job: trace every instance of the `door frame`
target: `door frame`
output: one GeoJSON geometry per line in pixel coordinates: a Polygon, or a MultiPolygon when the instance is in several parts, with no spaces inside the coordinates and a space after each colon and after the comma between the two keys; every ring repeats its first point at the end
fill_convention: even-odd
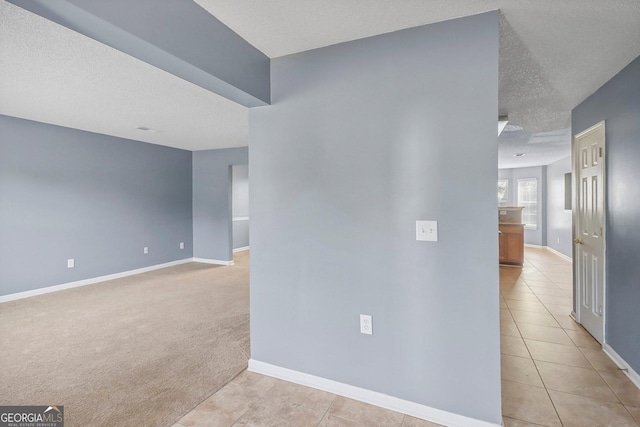
{"type": "Polygon", "coordinates": [[[580,187],[579,178],[580,158],[577,141],[580,138],[602,129],[603,134],[605,135],[603,143],[602,179],[603,191],[603,230],[602,234],[603,254],[603,329],[602,334],[603,340],[602,345],[604,346],[606,342],[607,300],[607,247],[606,243],[607,229],[607,219],[606,210],[608,197],[606,173],[607,166],[607,142],[605,121],[603,120],[573,136],[572,141],[572,173],[573,177],[572,182],[572,239],[573,295],[574,308],[571,314],[577,322],[581,324],[581,300],[582,290],[579,286],[578,276],[579,270],[578,268],[577,245],[574,241],[578,236],[579,219],[578,204],[578,194],[580,187]]]}

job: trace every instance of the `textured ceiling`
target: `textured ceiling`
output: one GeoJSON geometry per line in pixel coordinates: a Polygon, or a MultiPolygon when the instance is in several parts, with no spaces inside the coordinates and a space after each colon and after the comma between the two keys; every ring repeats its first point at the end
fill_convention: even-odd
{"type": "MultiPolygon", "coordinates": [[[[500,114],[508,114],[510,123],[525,128],[520,132],[505,132],[499,139],[501,167],[549,163],[569,154],[570,136],[570,111],[578,104],[640,54],[640,2],[636,0],[402,0],[269,0],[194,0],[253,45],[272,58],[396,30],[497,9],[501,9],[500,84],[500,114]],[[525,157],[513,158],[512,152],[525,152],[525,157]]],[[[248,144],[247,110],[155,68],[0,0],[0,113],[187,149],[221,148],[248,144]],[[134,130],[140,125],[165,131],[153,135],[134,130]]]]}
{"type": "Polygon", "coordinates": [[[500,115],[508,115],[510,122],[524,128],[525,133],[513,132],[503,134],[500,139],[500,167],[509,167],[548,164],[570,154],[570,132],[555,132],[556,139],[550,143],[547,133],[569,128],[571,110],[640,54],[640,0],[483,0],[402,0],[348,0],[344,1],[314,0],[233,0],[194,0],[268,56],[277,57],[378,34],[497,9],[501,10],[500,65],[500,90],[499,97],[500,115]],[[535,132],[547,136],[547,144],[528,142],[535,132]],[[508,159],[509,150],[526,153],[524,157],[508,159]]]}
{"type": "Polygon", "coordinates": [[[525,130],[517,130],[511,131],[509,126],[503,132],[498,139],[499,144],[498,161],[499,167],[504,169],[509,168],[536,166],[550,164],[557,160],[571,155],[571,129],[569,128],[548,132],[532,133],[525,130]]]}
{"type": "Polygon", "coordinates": [[[194,0],[269,57],[277,57],[392,31],[498,9],[502,12],[500,62],[500,114],[509,114],[511,121],[533,131],[549,131],[569,126],[569,111],[640,54],[640,2],[636,0],[535,0],[402,0],[348,0],[344,1],[292,0],[194,0]]]}
{"type": "Polygon", "coordinates": [[[6,2],[2,1],[0,7],[0,114],[17,117],[136,140],[191,150],[246,146],[248,139],[248,117],[246,108],[123,53],[6,2]],[[156,133],[138,130],[140,126],[162,131],[156,133]]]}

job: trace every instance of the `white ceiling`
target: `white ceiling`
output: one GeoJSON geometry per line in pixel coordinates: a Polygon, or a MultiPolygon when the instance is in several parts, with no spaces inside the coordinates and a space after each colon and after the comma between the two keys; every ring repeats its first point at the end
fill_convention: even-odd
{"type": "Polygon", "coordinates": [[[248,116],[246,108],[121,52],[6,2],[1,1],[0,8],[0,114],[22,118],[157,144],[190,150],[197,150],[246,146],[248,141],[248,116]],[[138,126],[162,131],[157,133],[141,131],[138,126]]]}
{"type": "MultiPolygon", "coordinates": [[[[501,168],[505,166],[508,150],[527,153],[515,161],[515,166],[533,162],[547,164],[569,154],[570,133],[561,130],[570,127],[570,111],[640,54],[640,2],[636,0],[455,0],[341,0],[194,0],[270,58],[410,27],[497,9],[502,11],[500,59],[500,114],[508,114],[511,124],[522,126],[525,131],[504,133],[499,139],[501,168]]],[[[151,66],[0,0],[0,76],[0,113],[192,150],[247,145],[247,110],[151,66]],[[139,126],[161,129],[163,133],[151,134],[135,130],[139,126]]]]}

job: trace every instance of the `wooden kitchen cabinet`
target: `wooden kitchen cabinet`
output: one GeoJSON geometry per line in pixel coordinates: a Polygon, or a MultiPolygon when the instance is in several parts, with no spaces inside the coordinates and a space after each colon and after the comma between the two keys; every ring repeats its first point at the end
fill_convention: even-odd
{"type": "Polygon", "coordinates": [[[524,224],[499,224],[499,262],[502,264],[523,265],[524,259],[524,224]]]}

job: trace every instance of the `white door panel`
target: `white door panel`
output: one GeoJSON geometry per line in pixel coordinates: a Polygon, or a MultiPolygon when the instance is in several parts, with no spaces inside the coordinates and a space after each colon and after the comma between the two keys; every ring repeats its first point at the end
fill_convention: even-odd
{"type": "Polygon", "coordinates": [[[604,176],[605,132],[604,121],[576,136],[574,142],[574,153],[576,160],[576,202],[577,210],[574,223],[575,267],[577,310],[576,315],[578,320],[600,343],[604,343],[605,281],[604,270],[605,262],[605,195],[604,176]]]}

